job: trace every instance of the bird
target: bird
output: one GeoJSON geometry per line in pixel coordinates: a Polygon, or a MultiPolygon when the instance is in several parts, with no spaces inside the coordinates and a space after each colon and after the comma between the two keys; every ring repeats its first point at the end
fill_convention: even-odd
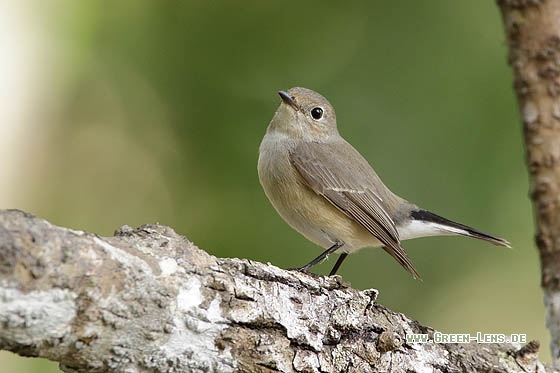
{"type": "Polygon", "coordinates": [[[294,229],[308,239],[324,249],[322,253],[304,266],[296,269],[305,273],[334,253],[340,254],[328,276],[335,275],[348,254],[366,247],[381,247],[415,278],[422,279],[402,245],[402,241],[422,237],[444,235],[456,235],[476,238],[498,246],[511,247],[509,242],[466,225],[452,221],[422,208],[394,194],[382,181],[368,162],[356,149],[339,134],[334,107],[320,94],[304,87],[295,87],[285,91],[278,91],[281,102],[268,126],[260,145],[257,169],[260,183],[267,197],[280,216],[294,229]]]}

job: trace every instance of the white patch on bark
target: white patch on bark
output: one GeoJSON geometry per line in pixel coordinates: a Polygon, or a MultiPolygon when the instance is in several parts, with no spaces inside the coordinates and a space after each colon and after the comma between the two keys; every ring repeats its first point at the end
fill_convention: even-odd
{"type": "Polygon", "coordinates": [[[523,120],[526,124],[530,124],[534,122],[538,119],[538,115],[539,115],[538,109],[534,103],[530,101],[527,101],[523,107],[522,113],[523,119],[523,120]]]}
{"type": "Polygon", "coordinates": [[[163,276],[168,276],[175,273],[178,269],[178,265],[175,259],[171,258],[165,258],[159,262],[160,268],[162,273],[160,274],[163,276]]]}
{"type": "Polygon", "coordinates": [[[202,292],[202,284],[198,278],[194,277],[188,280],[181,288],[177,297],[177,309],[178,313],[173,319],[174,327],[168,342],[161,349],[169,359],[173,359],[183,354],[190,356],[196,356],[197,364],[212,371],[227,372],[233,372],[235,364],[229,348],[219,352],[214,341],[227,326],[220,307],[220,296],[218,295],[212,300],[206,309],[200,307],[204,300],[202,292]],[[220,359],[216,359],[216,355],[220,355],[220,359]]]}
{"type": "Polygon", "coordinates": [[[74,302],[76,295],[68,290],[56,289],[45,291],[33,291],[29,293],[23,293],[16,289],[0,288],[0,325],[5,326],[0,329],[0,339],[10,340],[25,344],[39,344],[45,341],[62,338],[71,331],[70,323],[76,315],[76,306],[74,302]]]}
{"type": "Polygon", "coordinates": [[[201,291],[201,284],[198,278],[192,276],[185,285],[181,288],[177,297],[177,305],[180,311],[186,312],[190,311],[202,303],[203,299],[201,291]]]}
{"type": "Polygon", "coordinates": [[[420,352],[416,353],[415,358],[410,360],[414,362],[414,370],[417,372],[428,373],[432,373],[434,370],[434,366],[446,366],[447,362],[447,357],[449,353],[445,350],[442,357],[441,350],[425,348],[420,352]]]}

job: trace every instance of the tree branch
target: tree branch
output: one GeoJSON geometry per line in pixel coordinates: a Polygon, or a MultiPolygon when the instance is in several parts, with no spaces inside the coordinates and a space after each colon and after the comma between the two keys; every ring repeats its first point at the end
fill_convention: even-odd
{"type": "Polygon", "coordinates": [[[118,229],[114,237],[102,238],[94,234],[58,227],[24,212],[0,209],[0,348],[25,356],[37,356],[60,362],[64,371],[149,372],[357,372],[398,371],[492,372],[546,371],[546,367],[537,360],[538,342],[532,342],[523,347],[509,343],[495,344],[407,343],[406,333],[427,333],[431,339],[436,331],[376,303],[377,290],[354,291],[339,277],[312,276],[242,259],[216,258],[199,249],[170,228],[159,225],[145,225],[134,230],[127,226],[118,229]]]}
{"type": "Polygon", "coordinates": [[[555,367],[560,369],[560,170],[560,13],[560,2],[549,0],[499,0],[509,51],[509,61],[514,73],[514,86],[517,96],[524,130],[526,149],[526,160],[530,175],[530,193],[533,203],[537,226],[536,242],[540,253],[541,269],[541,283],[544,293],[544,301],[547,311],[547,326],[551,334],[551,350],[555,367]]]}

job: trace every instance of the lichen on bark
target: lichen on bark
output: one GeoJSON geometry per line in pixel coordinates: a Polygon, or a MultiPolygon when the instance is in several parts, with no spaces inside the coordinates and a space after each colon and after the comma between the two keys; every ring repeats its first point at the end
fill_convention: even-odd
{"type": "Polygon", "coordinates": [[[55,226],[41,219],[17,210],[0,211],[0,348],[26,356],[39,356],[60,362],[62,369],[69,372],[283,372],[473,371],[516,372],[521,370],[546,372],[550,369],[537,360],[538,342],[523,346],[512,344],[492,344],[410,343],[405,339],[408,333],[423,333],[433,337],[434,330],[376,303],[377,290],[354,290],[339,276],[328,277],[309,275],[243,259],[214,257],[201,250],[167,226],[145,225],[135,229],[125,226],[117,230],[114,237],[105,237],[55,226]]]}

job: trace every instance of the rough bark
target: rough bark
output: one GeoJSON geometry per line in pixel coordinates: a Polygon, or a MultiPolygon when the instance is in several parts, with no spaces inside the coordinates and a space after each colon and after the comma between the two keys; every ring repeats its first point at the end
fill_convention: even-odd
{"type": "Polygon", "coordinates": [[[0,210],[0,348],[25,356],[42,357],[59,362],[64,371],[145,372],[358,372],[400,371],[459,372],[490,371],[494,372],[551,371],[537,360],[538,342],[532,342],[523,347],[513,344],[469,344],[407,343],[405,335],[409,333],[426,333],[433,337],[434,330],[376,303],[377,290],[354,291],[339,277],[313,276],[243,259],[216,258],[199,249],[170,228],[159,225],[145,225],[135,229],[125,226],[117,230],[114,237],[103,238],[93,234],[55,226],[46,221],[17,210],[0,210]]]}
{"type": "Polygon", "coordinates": [[[526,147],[526,160],[530,176],[530,195],[533,202],[537,226],[536,241],[540,255],[541,269],[541,283],[544,293],[544,301],[547,312],[547,326],[551,334],[551,350],[555,367],[560,369],[560,161],[560,0],[501,0],[497,2],[501,10],[509,51],[509,62],[514,74],[514,86],[520,110],[526,147]]]}

